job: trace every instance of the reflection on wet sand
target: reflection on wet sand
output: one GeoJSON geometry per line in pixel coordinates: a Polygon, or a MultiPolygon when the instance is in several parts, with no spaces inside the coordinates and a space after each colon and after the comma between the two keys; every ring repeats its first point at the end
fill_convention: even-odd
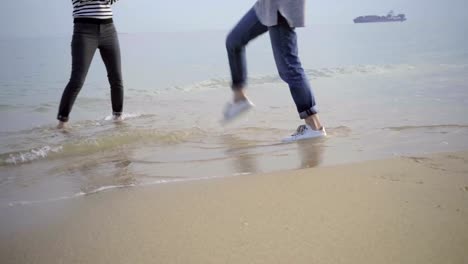
{"type": "Polygon", "coordinates": [[[325,149],[325,141],[324,137],[319,139],[315,139],[302,141],[296,143],[298,148],[298,154],[301,160],[301,164],[299,169],[311,168],[320,166],[323,160],[323,156],[325,149]]]}
{"type": "Polygon", "coordinates": [[[80,185],[79,188],[84,193],[90,193],[104,186],[127,186],[135,184],[137,180],[135,173],[132,172],[132,162],[129,157],[132,154],[127,150],[121,150],[108,156],[102,156],[96,157],[96,155],[91,156],[71,164],[66,164],[56,168],[52,171],[57,174],[66,174],[72,181],[80,185]]]}
{"type": "Polygon", "coordinates": [[[239,139],[232,135],[223,135],[222,140],[226,147],[226,155],[232,158],[232,169],[235,174],[254,174],[259,172],[258,165],[256,159],[256,155],[252,153],[249,153],[249,149],[248,147],[252,145],[249,141],[239,139]]]}
{"type": "Polygon", "coordinates": [[[297,157],[298,169],[311,168],[320,166],[323,160],[323,156],[325,149],[325,139],[315,139],[302,141],[291,144],[281,144],[269,146],[272,152],[279,152],[272,157],[288,157],[281,160],[278,165],[278,160],[272,159],[268,156],[265,156],[265,148],[262,152],[258,150],[266,146],[255,146],[255,143],[250,141],[240,139],[233,135],[225,135],[222,138],[226,148],[226,154],[232,161],[232,170],[235,175],[244,174],[252,174],[270,171],[272,167],[278,166],[282,165],[287,168],[291,168],[291,159],[295,160],[297,157]],[[267,168],[263,168],[266,164],[267,168]]]}

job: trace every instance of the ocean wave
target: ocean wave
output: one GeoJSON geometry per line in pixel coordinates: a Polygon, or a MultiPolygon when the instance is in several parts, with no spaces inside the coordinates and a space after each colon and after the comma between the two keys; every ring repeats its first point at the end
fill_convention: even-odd
{"type": "Polygon", "coordinates": [[[438,66],[444,67],[450,69],[466,69],[468,68],[468,64],[441,64],[438,66]]]}
{"type": "Polygon", "coordinates": [[[45,146],[40,148],[30,150],[25,152],[21,152],[13,154],[9,154],[8,157],[2,161],[6,164],[11,164],[13,165],[26,163],[31,162],[35,160],[47,158],[50,154],[54,153],[58,153],[62,151],[64,147],[60,146],[54,147],[49,146],[45,146]]]}
{"type": "MultiPolygon", "coordinates": [[[[41,200],[15,201],[9,202],[6,204],[8,207],[23,206],[33,205],[47,203],[56,202],[73,199],[90,195],[93,195],[109,191],[127,188],[140,187],[146,187],[155,185],[176,183],[179,182],[188,182],[208,180],[212,179],[221,178],[221,176],[211,176],[209,177],[186,178],[166,179],[161,179],[154,181],[139,184],[131,183],[133,184],[114,185],[102,186],[89,191],[83,192],[83,191],[70,195],[66,195],[54,198],[45,199],[41,200]]],[[[234,174],[231,176],[236,176],[249,175],[244,173],[242,174],[234,174]]],[[[225,176],[222,178],[226,178],[230,176],[225,176]]]]}
{"type": "MultiPolygon", "coordinates": [[[[0,132],[0,136],[17,136],[22,135],[20,136],[41,135],[50,135],[60,131],[56,129],[56,124],[46,124],[23,130],[13,131],[6,131],[0,132]]],[[[99,127],[103,125],[112,120],[113,116],[109,115],[95,120],[83,120],[77,121],[72,123],[71,129],[77,128],[82,129],[86,129],[95,127],[99,127]]],[[[153,114],[129,113],[123,113],[124,120],[130,120],[137,119],[150,118],[156,116],[153,114]]]]}
{"type": "MultiPolygon", "coordinates": [[[[147,115],[136,113],[123,113],[122,116],[123,120],[133,119],[143,117],[154,116],[152,115],[147,115]]],[[[102,120],[109,121],[113,120],[113,115],[108,115],[110,116],[107,116],[102,120]]]]}
{"type": "MultiPolygon", "coordinates": [[[[393,71],[402,70],[411,70],[415,69],[415,66],[404,64],[393,65],[389,64],[390,65],[359,65],[313,69],[306,69],[304,70],[306,74],[310,79],[333,78],[344,75],[363,74],[381,74],[393,71]]],[[[176,86],[168,88],[166,92],[177,90],[178,91],[187,92],[203,90],[220,89],[225,88],[230,86],[231,80],[227,78],[215,78],[183,86],[176,86]]],[[[278,74],[272,74],[270,75],[263,75],[250,77],[248,81],[250,85],[258,85],[282,82],[282,81],[278,74]]]]}
{"type": "Polygon", "coordinates": [[[12,109],[13,107],[14,109],[14,106],[5,104],[0,104],[0,111],[7,111],[12,109]]]}
{"type": "Polygon", "coordinates": [[[415,125],[405,126],[387,127],[383,128],[384,130],[399,131],[414,130],[423,129],[427,130],[442,129],[468,129],[468,125],[450,124],[442,124],[438,125],[415,125]]]}
{"type": "Polygon", "coordinates": [[[222,87],[225,87],[230,85],[230,80],[229,80],[225,78],[213,78],[211,79],[202,81],[191,84],[184,86],[177,86],[171,87],[166,90],[168,92],[175,90],[183,92],[188,92],[196,90],[201,90],[218,89],[222,87]]]}
{"type": "Polygon", "coordinates": [[[178,144],[189,141],[192,139],[203,136],[207,133],[198,127],[194,127],[189,129],[165,131],[154,129],[130,129],[126,131],[121,131],[110,134],[104,133],[93,138],[79,138],[70,143],[64,143],[53,146],[48,145],[41,147],[28,150],[9,153],[0,154],[0,166],[13,165],[18,165],[40,160],[58,158],[64,158],[76,156],[90,155],[95,153],[138,144],[146,144],[169,145],[178,144]]]}
{"type": "MultiPolygon", "coordinates": [[[[242,127],[244,128],[239,128],[235,130],[235,134],[231,135],[236,135],[243,134],[252,135],[261,134],[263,138],[264,136],[269,134],[273,136],[274,142],[277,143],[278,135],[285,135],[292,132],[290,129],[282,129],[267,127],[242,127]]],[[[352,131],[352,129],[346,126],[338,126],[334,127],[327,127],[326,129],[328,134],[332,136],[345,137],[349,135],[352,131]]],[[[260,140],[254,139],[256,140],[252,142],[263,142],[260,140]]],[[[264,142],[269,142],[268,140],[264,142]]]]}

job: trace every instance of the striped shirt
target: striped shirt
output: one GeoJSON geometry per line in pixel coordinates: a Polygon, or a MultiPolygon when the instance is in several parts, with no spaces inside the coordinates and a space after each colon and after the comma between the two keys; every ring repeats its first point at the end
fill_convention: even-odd
{"type": "Polygon", "coordinates": [[[72,0],[73,8],[73,18],[84,18],[105,19],[110,19],[113,15],[111,7],[111,0],[72,0]]]}

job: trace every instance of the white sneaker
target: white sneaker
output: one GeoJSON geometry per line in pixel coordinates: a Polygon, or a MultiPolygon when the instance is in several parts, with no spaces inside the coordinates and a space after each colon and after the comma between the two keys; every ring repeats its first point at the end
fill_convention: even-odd
{"type": "Polygon", "coordinates": [[[319,130],[313,130],[310,126],[305,124],[298,127],[295,133],[290,136],[287,137],[282,140],[284,143],[288,143],[297,141],[302,140],[323,137],[327,135],[325,128],[321,127],[323,128],[319,130]]]}
{"type": "Polygon", "coordinates": [[[227,104],[224,111],[224,122],[228,122],[240,116],[241,114],[246,112],[255,106],[249,99],[248,99],[240,101],[227,104]]]}

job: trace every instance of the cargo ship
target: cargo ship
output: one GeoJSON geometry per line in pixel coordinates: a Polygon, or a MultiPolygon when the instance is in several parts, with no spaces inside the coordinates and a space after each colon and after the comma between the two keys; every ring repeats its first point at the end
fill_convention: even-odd
{"type": "Polygon", "coordinates": [[[387,22],[403,22],[407,20],[406,16],[405,14],[401,14],[395,15],[393,11],[391,11],[385,16],[370,15],[368,16],[361,16],[354,19],[354,23],[368,23],[387,22]]]}

